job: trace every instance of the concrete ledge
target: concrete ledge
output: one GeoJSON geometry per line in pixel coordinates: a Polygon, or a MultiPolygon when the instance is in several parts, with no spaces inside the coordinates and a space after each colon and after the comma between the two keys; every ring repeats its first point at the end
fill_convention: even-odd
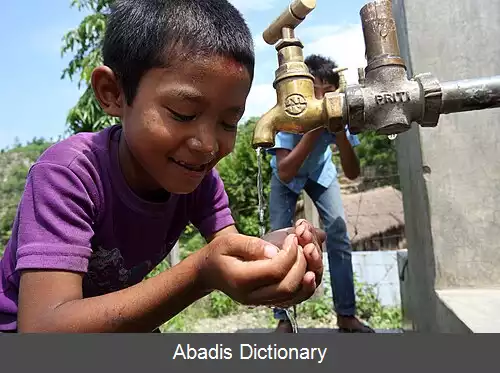
{"type": "Polygon", "coordinates": [[[500,333],[500,319],[498,316],[500,309],[500,289],[448,289],[444,290],[436,290],[436,294],[444,306],[472,333],[500,333]]]}
{"type": "MultiPolygon", "coordinates": [[[[325,328],[299,328],[299,334],[309,334],[313,333],[316,334],[320,333],[322,334],[339,333],[337,329],[331,328],[333,329],[325,328]]],[[[274,329],[258,328],[253,329],[241,329],[236,331],[235,333],[274,333],[274,329]]],[[[403,333],[403,330],[397,329],[375,329],[376,334],[399,334],[403,333]]]]}

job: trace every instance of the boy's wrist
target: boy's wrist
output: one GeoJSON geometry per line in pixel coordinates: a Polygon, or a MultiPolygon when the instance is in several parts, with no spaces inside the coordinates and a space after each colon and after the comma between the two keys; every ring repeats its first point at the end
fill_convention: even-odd
{"type": "Polygon", "coordinates": [[[205,296],[216,290],[219,290],[215,280],[217,275],[214,271],[214,264],[212,259],[214,255],[222,249],[223,251],[223,246],[227,244],[227,237],[233,234],[227,234],[216,237],[201,249],[190,256],[193,260],[193,265],[195,266],[196,270],[195,278],[196,288],[205,296]]]}
{"type": "Polygon", "coordinates": [[[208,281],[206,281],[207,276],[206,275],[208,265],[207,264],[209,255],[206,250],[210,250],[210,243],[208,245],[185,258],[179,265],[186,264],[186,270],[185,275],[192,280],[192,291],[196,294],[197,298],[202,298],[212,292],[215,289],[212,289],[208,281]]]}

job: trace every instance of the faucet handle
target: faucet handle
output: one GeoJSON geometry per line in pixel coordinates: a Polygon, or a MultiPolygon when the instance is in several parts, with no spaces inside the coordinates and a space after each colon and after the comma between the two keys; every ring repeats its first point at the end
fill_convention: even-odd
{"type": "Polygon", "coordinates": [[[295,29],[316,6],[316,0],[294,0],[282,13],[282,14],[273,21],[263,33],[263,38],[266,43],[270,45],[273,45],[282,39],[282,30],[285,28],[295,29]]]}
{"type": "Polygon", "coordinates": [[[345,93],[345,91],[347,87],[347,82],[345,76],[343,72],[349,69],[346,67],[339,67],[334,69],[333,70],[334,73],[338,73],[339,77],[339,86],[337,90],[340,93],[345,93]]]}

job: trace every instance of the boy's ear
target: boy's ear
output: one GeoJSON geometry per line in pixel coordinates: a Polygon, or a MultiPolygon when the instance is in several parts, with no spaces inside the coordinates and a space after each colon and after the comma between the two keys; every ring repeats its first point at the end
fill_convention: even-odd
{"type": "Polygon", "coordinates": [[[117,117],[121,117],[125,100],[124,99],[123,93],[118,80],[113,71],[108,66],[99,66],[93,70],[91,78],[91,84],[97,100],[104,111],[106,113],[111,116],[117,117]]]}

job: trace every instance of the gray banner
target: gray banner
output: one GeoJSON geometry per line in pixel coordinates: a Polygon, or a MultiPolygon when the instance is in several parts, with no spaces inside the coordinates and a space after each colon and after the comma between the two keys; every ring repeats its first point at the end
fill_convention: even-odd
{"type": "Polygon", "coordinates": [[[418,334],[394,335],[344,335],[326,334],[322,335],[300,334],[295,335],[217,334],[78,335],[40,335],[0,334],[0,371],[5,372],[97,373],[102,372],[138,373],[195,371],[212,372],[279,372],[283,369],[300,372],[380,372],[417,373],[428,372],[495,372],[499,369],[495,361],[498,343],[495,336],[423,335],[418,334]]]}

